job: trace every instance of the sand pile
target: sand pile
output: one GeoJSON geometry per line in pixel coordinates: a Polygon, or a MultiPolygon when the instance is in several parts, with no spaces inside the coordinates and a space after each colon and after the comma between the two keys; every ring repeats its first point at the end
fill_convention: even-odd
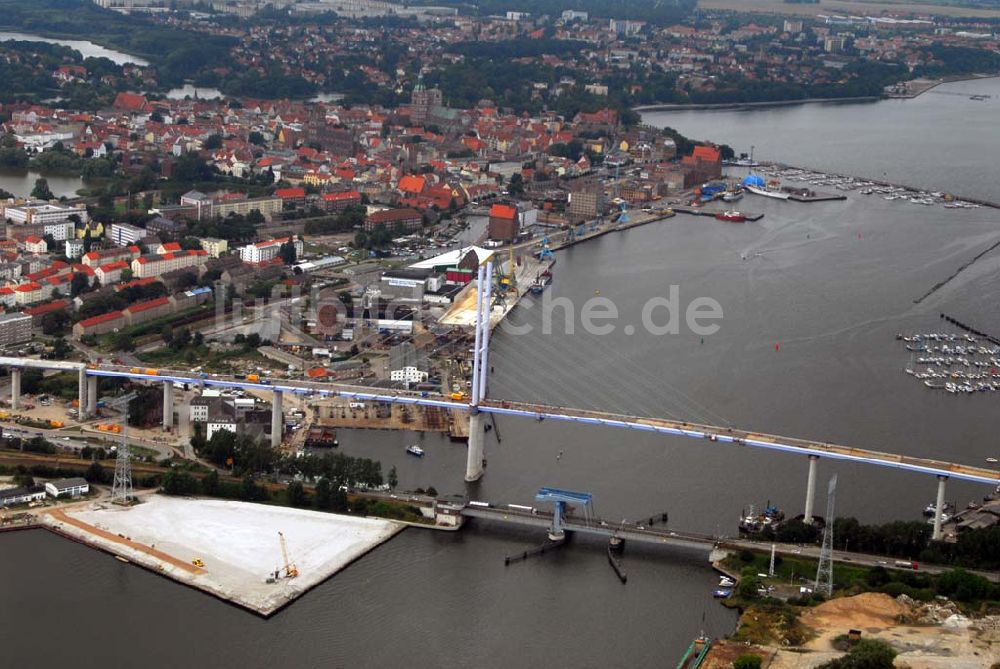
{"type": "Polygon", "coordinates": [[[864,593],[856,596],[835,599],[805,611],[800,616],[800,623],[816,630],[822,629],[841,628],[845,634],[849,628],[865,629],[892,627],[900,616],[910,614],[910,608],[888,595],[881,593],[864,593]]]}

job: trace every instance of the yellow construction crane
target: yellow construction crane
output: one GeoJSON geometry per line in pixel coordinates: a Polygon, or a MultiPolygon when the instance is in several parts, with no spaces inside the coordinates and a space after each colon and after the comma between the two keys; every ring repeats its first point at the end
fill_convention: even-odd
{"type": "Polygon", "coordinates": [[[289,578],[294,578],[298,576],[298,571],[295,565],[290,561],[286,543],[283,533],[279,531],[279,540],[284,563],[284,577],[289,578]]]}
{"type": "Polygon", "coordinates": [[[510,293],[517,293],[516,272],[515,258],[512,243],[508,251],[508,272],[504,275],[502,267],[502,263],[499,263],[496,270],[499,276],[499,282],[500,286],[510,293]]]}

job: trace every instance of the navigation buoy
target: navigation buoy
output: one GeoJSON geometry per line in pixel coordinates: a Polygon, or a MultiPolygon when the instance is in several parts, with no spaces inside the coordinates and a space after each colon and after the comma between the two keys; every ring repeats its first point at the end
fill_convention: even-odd
{"type": "Polygon", "coordinates": [[[862,239],[862,233],[858,231],[857,236],[858,239],[862,239]]]}
{"type": "Polygon", "coordinates": [[[596,295],[600,295],[601,293],[601,291],[599,289],[595,289],[594,294],[596,295]]]}
{"type": "Polygon", "coordinates": [[[700,343],[703,345],[704,343],[704,337],[701,337],[700,343]]]}
{"type": "Polygon", "coordinates": [[[775,351],[780,351],[780,343],[775,343],[774,347],[775,349],[775,351]]]}

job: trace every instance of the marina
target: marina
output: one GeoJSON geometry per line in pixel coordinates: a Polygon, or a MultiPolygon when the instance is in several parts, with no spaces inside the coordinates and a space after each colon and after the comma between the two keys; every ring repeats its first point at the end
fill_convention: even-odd
{"type": "Polygon", "coordinates": [[[905,349],[910,352],[910,359],[903,371],[929,388],[933,390],[943,390],[950,394],[971,394],[979,392],[1000,392],[1000,346],[981,340],[967,333],[940,333],[931,332],[908,335],[898,334],[896,339],[905,343],[905,349]]]}

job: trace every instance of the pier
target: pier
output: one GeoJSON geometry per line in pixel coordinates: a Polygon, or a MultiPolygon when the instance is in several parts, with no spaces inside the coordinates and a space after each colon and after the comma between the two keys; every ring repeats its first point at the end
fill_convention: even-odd
{"type": "MultiPolygon", "coordinates": [[[[674,206],[673,209],[676,213],[680,213],[690,215],[715,218],[716,214],[722,211],[706,210],[701,208],[686,206],[674,206]]],[[[762,213],[750,213],[741,211],[740,213],[745,217],[747,221],[754,222],[761,220],[765,215],[762,213]]]]}

